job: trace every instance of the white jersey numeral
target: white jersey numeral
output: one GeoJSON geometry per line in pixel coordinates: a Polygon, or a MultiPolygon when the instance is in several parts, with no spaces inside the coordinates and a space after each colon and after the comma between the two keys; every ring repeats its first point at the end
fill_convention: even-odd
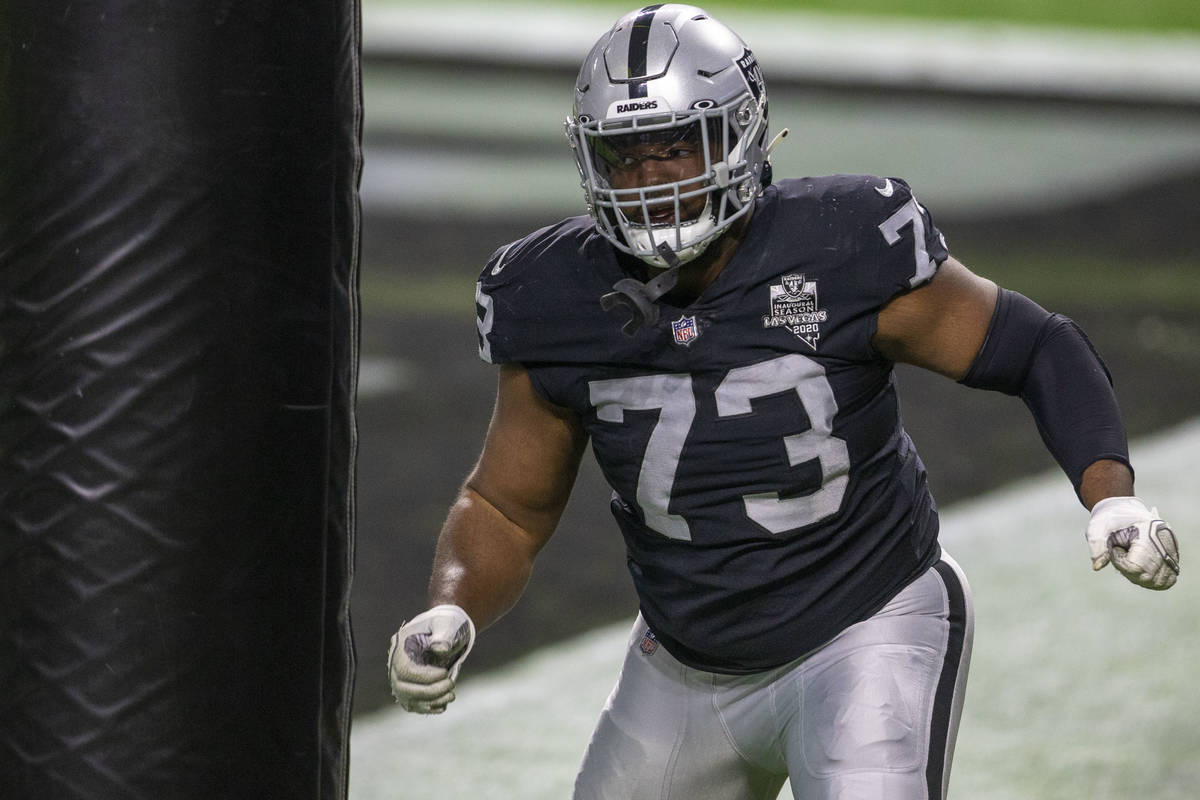
{"type": "Polygon", "coordinates": [[[849,481],[849,454],[845,441],[832,435],[832,422],[837,410],[836,400],[821,365],[799,353],[731,370],[716,390],[717,411],[723,417],[752,414],[751,400],[791,390],[796,392],[810,421],[810,429],[800,434],[785,436],[784,443],[790,467],[815,459],[819,461],[822,477],[821,487],[811,494],[782,500],[777,492],[747,494],[743,499],[748,517],[774,534],[817,522],[835,514],[839,509],[849,481]]]}
{"type": "Polygon", "coordinates": [[[483,316],[476,319],[480,339],[479,348],[480,359],[488,363],[492,363],[492,356],[488,336],[491,332],[494,324],[494,303],[492,297],[483,291],[481,281],[476,281],[475,301],[484,311],[483,316]]]}
{"type": "Polygon", "coordinates": [[[925,243],[925,226],[922,214],[922,209],[915,197],[910,197],[909,201],[902,206],[878,227],[888,244],[894,245],[901,240],[900,230],[911,223],[914,247],[915,272],[909,282],[912,288],[931,278],[936,270],[936,263],[928,254],[925,243]]]}
{"type": "Polygon", "coordinates": [[[691,376],[684,374],[667,374],[589,382],[590,400],[600,420],[618,424],[624,421],[623,411],[660,410],[660,414],[648,441],[639,474],[636,499],[643,512],[646,525],[669,538],[691,540],[689,526],[683,518],[668,511],[678,463],[696,411],[691,376]]]}
{"type": "MultiPolygon", "coordinates": [[[[845,440],[832,435],[832,421],[839,409],[822,365],[800,354],[791,354],[731,370],[714,391],[719,418],[743,417],[754,413],[751,400],[794,390],[810,420],[810,430],[783,438],[790,467],[817,459],[821,469],[822,486],[807,495],[783,499],[775,492],[747,494],[742,497],[748,518],[774,534],[816,523],[837,513],[848,485],[849,455],[845,440]]],[[[659,410],[659,414],[643,455],[635,498],[648,527],[672,539],[691,540],[691,531],[685,518],[669,511],[676,475],[683,449],[697,412],[691,376],[670,373],[590,382],[590,399],[600,421],[617,424],[624,423],[624,411],[659,410]]]]}

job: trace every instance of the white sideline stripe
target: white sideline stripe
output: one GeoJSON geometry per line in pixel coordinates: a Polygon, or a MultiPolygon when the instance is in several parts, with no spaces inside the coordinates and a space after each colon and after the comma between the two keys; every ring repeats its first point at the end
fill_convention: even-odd
{"type": "MultiPolygon", "coordinates": [[[[741,10],[714,11],[750,44],[768,77],[814,78],[826,81],[909,87],[1064,96],[1098,100],[1109,99],[1200,103],[1200,36],[1188,33],[1114,33],[1062,27],[1031,27],[1005,23],[920,21],[880,16],[856,16],[793,11],[768,12],[741,10]]],[[[499,4],[450,3],[431,13],[418,6],[370,6],[363,9],[363,50],[365,54],[449,55],[468,63],[484,54],[496,60],[575,69],[596,39],[617,18],[611,10],[575,9],[499,4]]]]}
{"type": "MultiPolygon", "coordinates": [[[[1117,687],[1122,708],[1096,722],[1087,708],[1074,709],[1094,728],[1072,745],[1054,740],[1064,769],[1086,769],[1099,748],[1127,743],[1130,729],[1148,737],[1148,724],[1162,724],[1164,737],[1180,739],[1181,751],[1194,750],[1200,701],[1191,689],[1197,655],[1193,615],[1200,589],[1188,556],[1200,518],[1195,476],[1200,473],[1200,417],[1130,445],[1141,497],[1161,508],[1181,536],[1185,565],[1181,583],[1164,595],[1134,588],[1112,573],[1091,574],[1082,533],[1087,518],[1063,476],[1056,472],[1035,477],[953,506],[942,514],[942,540],[976,585],[977,637],[967,706],[969,725],[959,739],[954,784],[968,797],[1004,800],[1028,797],[1028,787],[1004,784],[1032,755],[1015,747],[1045,747],[1069,723],[1049,712],[1016,724],[995,724],[991,714],[1014,713],[1010,694],[1032,684],[1045,696],[1061,696],[1078,687],[1077,664],[1063,658],[1111,658],[1123,668],[1106,673],[1111,684],[1093,687],[1102,699],[1117,687]],[[1029,651],[1020,675],[998,674],[1013,649],[1029,651]],[[1152,663],[1154,680],[1123,674],[1152,663]],[[1078,630],[1055,631],[1064,614],[1078,621],[1078,630]],[[1065,609],[1046,609],[1040,591],[1065,609]],[[1069,687],[1038,688],[1052,680],[1069,687]],[[1028,546],[1013,546],[1014,537],[1022,537],[1028,546]],[[1071,652],[1082,644],[1097,651],[1071,652]]],[[[444,716],[424,717],[388,708],[354,720],[349,800],[422,800],[447,797],[547,799],[564,798],[595,719],[618,672],[629,624],[617,623],[533,653],[508,668],[462,680],[459,697],[444,716]]],[[[384,642],[362,642],[360,648],[379,662],[378,680],[384,680],[384,642]]],[[[1189,781],[1174,752],[1162,753],[1176,780],[1189,781]]],[[[1126,797],[1116,786],[1103,798],[1126,797]]],[[[1160,743],[1148,738],[1140,744],[1153,750],[1160,743]]]]}

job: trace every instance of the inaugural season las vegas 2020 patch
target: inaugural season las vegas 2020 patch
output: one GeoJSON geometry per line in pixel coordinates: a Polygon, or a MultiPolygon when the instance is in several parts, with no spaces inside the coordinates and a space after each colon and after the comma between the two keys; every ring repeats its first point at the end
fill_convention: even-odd
{"type": "Polygon", "coordinates": [[[816,280],[807,281],[804,275],[790,274],[782,277],[781,282],[770,286],[769,314],[763,316],[763,328],[786,328],[813,349],[817,350],[817,341],[820,336],[820,324],[826,321],[828,317],[826,310],[818,308],[816,280]]]}

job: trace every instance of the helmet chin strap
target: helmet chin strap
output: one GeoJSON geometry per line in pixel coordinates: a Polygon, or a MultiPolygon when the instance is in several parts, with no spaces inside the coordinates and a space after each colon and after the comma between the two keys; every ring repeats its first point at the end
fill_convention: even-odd
{"type": "Polygon", "coordinates": [[[632,337],[643,325],[653,325],[657,322],[659,311],[656,301],[671,290],[677,284],[682,263],[665,241],[656,246],[657,253],[668,265],[667,269],[645,283],[632,278],[623,278],[615,283],[612,291],[603,295],[600,300],[603,309],[610,312],[623,307],[632,315],[622,328],[623,333],[632,337]]]}

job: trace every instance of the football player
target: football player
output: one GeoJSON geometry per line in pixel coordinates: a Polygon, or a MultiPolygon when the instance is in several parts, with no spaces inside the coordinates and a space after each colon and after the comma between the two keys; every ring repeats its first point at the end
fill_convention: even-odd
{"type": "Polygon", "coordinates": [[[441,530],[430,588],[431,608],[403,625],[392,640],[388,674],[396,700],[411,712],[440,713],[454,698],[455,680],[477,633],[507,611],[522,593],[536,556],[555,530],[588,441],[612,490],[611,511],[624,538],[640,607],[618,682],[603,710],[576,780],[575,798],[773,798],[789,776],[798,799],[944,797],[972,648],[972,598],[961,570],[938,543],[938,519],[921,460],[900,422],[893,365],[912,363],[971,386],[1020,395],[1091,517],[1085,536],[1095,570],[1110,562],[1132,582],[1151,589],[1169,589],[1179,572],[1179,547],[1169,526],[1135,496],[1125,433],[1106,368],[1076,324],[971,272],[952,257],[927,210],[901,179],[851,175],[771,181],[767,91],[754,55],[737,35],[698,7],[666,3],[632,11],[600,38],[581,66],[567,128],[589,214],[564,220],[499,249],[482,271],[476,290],[480,355],[499,366],[498,396],[483,448],[441,530]]]}

